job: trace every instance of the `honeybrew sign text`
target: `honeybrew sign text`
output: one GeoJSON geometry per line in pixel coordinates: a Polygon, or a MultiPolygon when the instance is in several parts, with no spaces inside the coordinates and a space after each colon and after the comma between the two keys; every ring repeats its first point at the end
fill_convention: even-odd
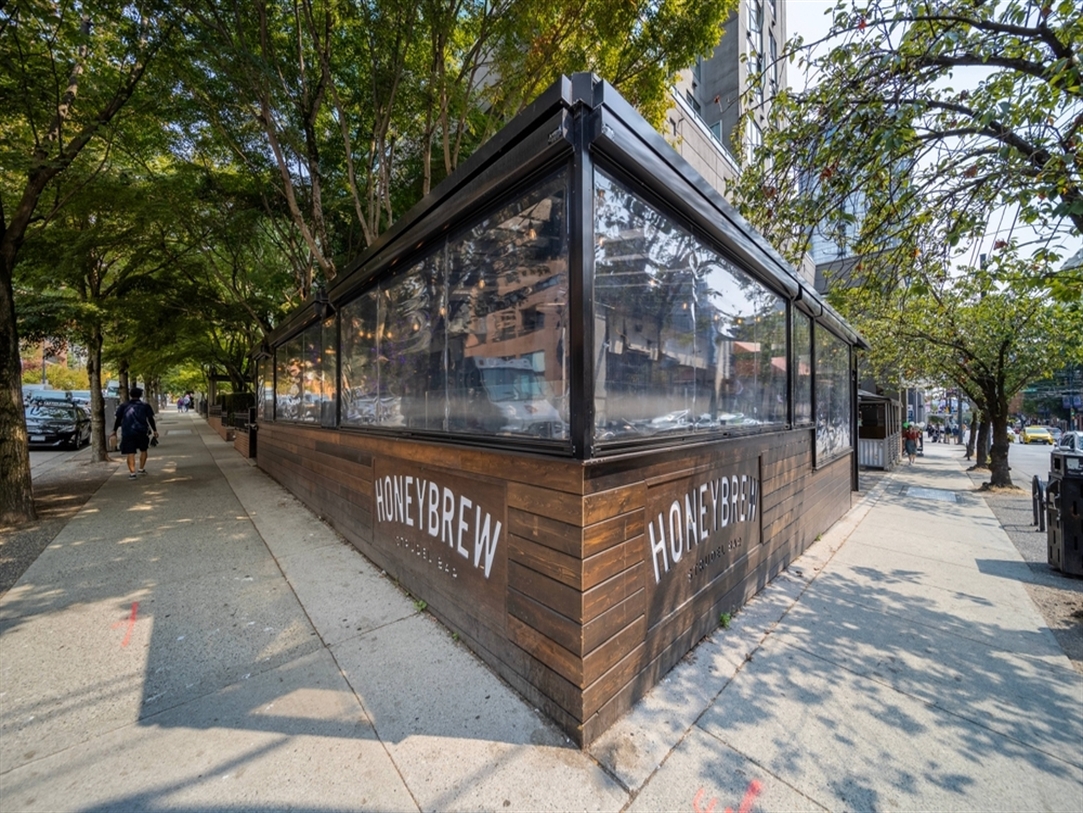
{"type": "Polygon", "coordinates": [[[718,474],[712,472],[699,478],[690,478],[653,490],[648,502],[648,539],[656,586],[683,562],[687,567],[687,580],[691,581],[699,574],[721,564],[727,553],[742,547],[747,540],[757,536],[760,486],[757,473],[747,472],[718,474]]]}
{"type": "MultiPolygon", "coordinates": [[[[378,476],[374,483],[376,522],[389,526],[415,540],[426,537],[447,550],[449,571],[455,558],[460,559],[454,571],[460,566],[473,567],[489,578],[496,556],[502,529],[502,522],[483,506],[483,498],[477,493],[469,493],[462,486],[459,491],[432,477],[401,473],[391,473],[378,476]]],[[[437,561],[443,570],[444,562],[442,557],[437,561]]]]}

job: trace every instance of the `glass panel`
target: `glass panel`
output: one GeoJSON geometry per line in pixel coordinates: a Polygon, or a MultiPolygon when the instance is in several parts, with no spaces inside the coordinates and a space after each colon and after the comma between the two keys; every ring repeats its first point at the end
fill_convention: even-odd
{"type": "Polygon", "coordinates": [[[317,324],[305,329],[301,335],[303,343],[302,358],[303,362],[302,373],[302,399],[298,419],[304,422],[318,423],[322,398],[321,377],[322,368],[321,357],[321,327],[317,324]]]}
{"type": "Polygon", "coordinates": [[[815,334],[816,454],[817,466],[851,447],[851,399],[849,365],[849,346],[822,327],[817,326],[815,334]]]}
{"type": "Polygon", "coordinates": [[[388,411],[382,413],[377,422],[383,425],[405,425],[413,428],[443,430],[446,397],[443,374],[445,344],[444,323],[441,315],[443,287],[437,256],[432,256],[414,266],[380,287],[378,322],[380,392],[383,398],[390,399],[388,411]]]}
{"type": "Polygon", "coordinates": [[[321,355],[320,382],[322,397],[320,405],[320,425],[326,427],[334,427],[336,423],[336,391],[337,377],[336,373],[337,355],[337,318],[333,316],[324,321],[321,327],[321,355]]]}
{"type": "Polygon", "coordinates": [[[342,425],[371,425],[379,422],[384,412],[384,405],[379,397],[376,333],[377,325],[377,290],[372,290],[341,308],[338,316],[342,320],[341,339],[341,391],[342,395],[341,420],[342,425]]]}
{"type": "Polygon", "coordinates": [[[786,423],[787,355],[785,337],[785,302],[612,179],[598,173],[596,177],[595,326],[595,400],[597,440],[604,442],[646,437],[664,433],[686,433],[786,423]]]}
{"type": "Polygon", "coordinates": [[[257,415],[260,420],[270,421],[274,419],[274,401],[275,397],[274,386],[274,360],[269,358],[258,359],[257,374],[257,415]]]}
{"type": "Polygon", "coordinates": [[[810,317],[794,308],[793,331],[794,357],[796,367],[794,374],[794,420],[796,425],[808,424],[812,422],[812,385],[811,362],[811,321],[810,317]]]}
{"type": "Polygon", "coordinates": [[[276,353],[277,374],[275,415],[277,420],[299,420],[301,415],[303,354],[303,340],[300,334],[277,348],[276,353]]]}
{"type": "Polygon", "coordinates": [[[447,429],[452,432],[498,434],[567,439],[569,407],[567,345],[568,307],[567,259],[568,255],[567,180],[563,171],[532,192],[501,210],[448,245],[447,326],[448,372],[447,429]]]}

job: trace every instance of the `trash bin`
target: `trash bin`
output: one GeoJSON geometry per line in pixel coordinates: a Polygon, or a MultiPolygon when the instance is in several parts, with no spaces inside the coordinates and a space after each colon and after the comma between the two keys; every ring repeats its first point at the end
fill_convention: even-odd
{"type": "Polygon", "coordinates": [[[1050,565],[1067,574],[1083,576],[1083,453],[1067,451],[1053,451],[1051,456],[1049,481],[1046,489],[1048,561],[1050,565]]]}

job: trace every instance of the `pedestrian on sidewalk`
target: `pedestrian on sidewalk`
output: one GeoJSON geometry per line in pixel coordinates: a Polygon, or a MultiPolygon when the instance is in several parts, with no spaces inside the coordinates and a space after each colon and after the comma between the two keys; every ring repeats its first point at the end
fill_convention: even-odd
{"type": "Polygon", "coordinates": [[[917,452],[918,441],[921,436],[920,430],[914,423],[906,422],[903,426],[904,430],[903,435],[905,453],[909,459],[909,465],[913,465],[917,452]]]}
{"type": "Polygon", "coordinates": [[[145,468],[148,456],[148,449],[152,439],[156,446],[158,435],[153,408],[141,400],[142,388],[132,387],[129,392],[130,400],[118,408],[111,437],[116,440],[117,430],[121,429],[120,452],[126,455],[130,480],[147,473],[145,468]],[[137,472],[135,462],[135,454],[139,451],[139,467],[137,472]]]}

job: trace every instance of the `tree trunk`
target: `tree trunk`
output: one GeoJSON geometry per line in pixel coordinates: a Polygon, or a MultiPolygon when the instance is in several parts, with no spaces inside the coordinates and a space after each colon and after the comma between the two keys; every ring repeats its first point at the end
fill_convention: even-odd
{"type": "Polygon", "coordinates": [[[0,527],[37,519],[34,504],[24,405],[22,395],[21,364],[12,285],[15,252],[12,250],[10,258],[5,250],[0,265],[0,357],[0,527]]]}
{"type": "Polygon", "coordinates": [[[93,461],[98,462],[111,462],[108,452],[107,437],[112,427],[106,426],[105,403],[102,392],[101,369],[101,354],[103,341],[100,327],[94,326],[86,337],[88,355],[87,366],[91,403],[92,434],[91,438],[93,461]]]}
{"type": "Polygon", "coordinates": [[[986,413],[983,412],[981,421],[978,427],[976,443],[976,456],[975,469],[985,469],[989,468],[989,457],[988,453],[990,444],[990,420],[986,413]]]}
{"type": "Polygon", "coordinates": [[[990,466],[991,472],[990,485],[996,487],[1009,487],[1013,486],[1010,474],[1009,457],[1009,443],[1007,435],[1009,418],[1006,404],[1003,409],[996,410],[991,416],[993,439],[993,443],[990,455],[990,466]]]}

